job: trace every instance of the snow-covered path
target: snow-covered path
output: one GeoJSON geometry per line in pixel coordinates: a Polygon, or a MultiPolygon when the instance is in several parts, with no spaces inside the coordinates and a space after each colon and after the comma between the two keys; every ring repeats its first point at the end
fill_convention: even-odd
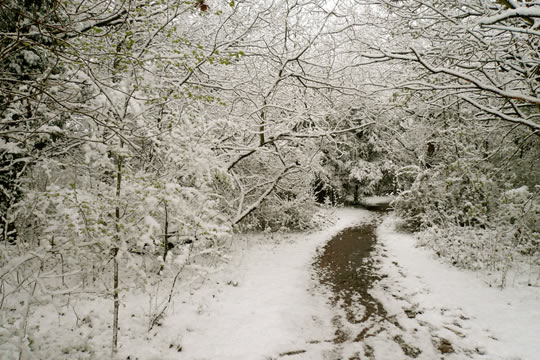
{"type": "MultiPolygon", "coordinates": [[[[342,209],[337,212],[340,220],[329,229],[311,234],[279,235],[265,234],[249,237],[235,243],[237,248],[227,271],[209,276],[207,282],[192,295],[178,298],[163,324],[155,333],[155,337],[175,338],[174,343],[182,345],[177,350],[164,349],[148,351],[148,343],[133,344],[129,353],[139,355],[138,359],[241,360],[278,359],[304,360],[373,359],[377,360],[426,359],[443,359],[536,360],[540,358],[540,290],[534,287],[502,290],[491,288],[477,276],[442,264],[429,251],[415,248],[413,237],[393,232],[392,217],[387,218],[378,231],[379,243],[373,259],[375,268],[382,278],[371,291],[371,295],[386,308],[385,318],[371,318],[365,323],[349,323],[345,312],[339,305],[331,304],[329,291],[321,287],[314,275],[313,262],[318,248],[345,227],[372,221],[375,215],[365,210],[342,209]]],[[[364,311],[360,306],[347,312],[364,311]]]]}
{"type": "MultiPolygon", "coordinates": [[[[168,298],[172,279],[150,286],[147,293],[124,293],[121,299],[119,352],[115,359],[140,360],[350,360],[360,359],[375,360],[471,360],[540,360],[540,287],[523,287],[491,288],[481,275],[456,269],[443,263],[430,251],[415,247],[414,237],[394,231],[394,220],[390,214],[377,229],[377,246],[353,267],[349,256],[341,258],[340,253],[354,254],[355,236],[344,236],[355,231],[346,231],[328,241],[345,228],[358,225],[372,233],[374,220],[382,215],[360,209],[338,209],[335,214],[339,220],[327,229],[313,233],[239,235],[232,240],[230,256],[222,267],[193,264],[196,277],[184,271],[165,316],[154,318],[168,298]],[[345,277],[335,277],[355,290],[351,296],[336,296],[336,281],[323,286],[319,282],[328,272],[321,272],[321,259],[327,254],[346,270],[345,277]],[[364,281],[367,277],[377,281],[364,281]]],[[[92,360],[109,358],[111,301],[97,296],[80,299],[68,299],[67,306],[55,308],[50,302],[36,308],[29,325],[35,339],[36,359],[85,359],[92,360]]],[[[11,345],[0,342],[0,359],[18,359],[18,351],[11,345]]]]}
{"type": "Polygon", "coordinates": [[[350,209],[339,210],[339,220],[331,228],[311,234],[290,235],[288,238],[266,244],[247,244],[243,258],[239,258],[222,281],[229,285],[214,287],[214,293],[206,295],[211,301],[206,301],[197,318],[193,318],[182,340],[183,348],[181,359],[244,359],[248,360],[269,359],[284,357],[314,359],[326,359],[333,350],[331,340],[334,335],[334,329],[332,324],[333,310],[319,289],[315,293],[313,287],[317,282],[313,280],[311,267],[316,249],[341,229],[365,221],[372,216],[366,211],[350,209]]]}

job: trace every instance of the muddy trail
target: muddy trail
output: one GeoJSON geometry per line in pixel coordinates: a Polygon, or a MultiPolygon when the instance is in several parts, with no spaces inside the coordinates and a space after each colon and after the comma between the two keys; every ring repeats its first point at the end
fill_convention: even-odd
{"type": "MultiPolygon", "coordinates": [[[[333,304],[342,308],[348,323],[355,324],[379,322],[387,317],[386,311],[380,302],[373,297],[369,291],[380,277],[373,269],[373,260],[371,254],[374,249],[377,239],[375,233],[378,221],[378,216],[372,223],[346,228],[332,238],[321,250],[315,261],[314,266],[318,274],[320,282],[331,290],[331,300],[333,304]]],[[[341,318],[334,318],[334,325],[336,329],[334,343],[342,343],[351,340],[355,342],[362,341],[366,335],[367,327],[357,334],[348,334],[343,327],[341,318]]]]}
{"type": "MultiPolygon", "coordinates": [[[[375,349],[364,340],[374,337],[383,332],[388,332],[390,328],[404,330],[396,319],[394,315],[390,316],[381,303],[371,294],[371,290],[377,282],[384,278],[377,271],[377,266],[373,256],[376,250],[377,241],[376,230],[382,219],[381,212],[386,212],[388,208],[377,207],[373,213],[372,222],[344,229],[336,235],[321,249],[313,264],[320,283],[331,291],[330,300],[339,312],[332,320],[335,332],[332,342],[335,347],[328,359],[342,359],[341,352],[352,344],[356,344],[356,351],[352,357],[348,356],[347,359],[375,359],[375,349]]],[[[395,335],[390,338],[400,347],[406,357],[415,359],[422,351],[417,347],[409,345],[400,335],[395,335]]]]}
{"type": "MultiPolygon", "coordinates": [[[[390,310],[385,309],[381,301],[380,289],[388,290],[386,283],[399,280],[389,280],[388,275],[380,273],[381,257],[387,257],[385,250],[377,241],[377,228],[382,220],[382,214],[386,209],[378,207],[371,212],[371,222],[344,229],[329,240],[318,252],[313,265],[319,283],[329,291],[329,299],[335,310],[335,315],[332,319],[334,337],[325,341],[332,344],[332,350],[326,353],[323,358],[331,360],[351,360],[364,359],[375,360],[414,359],[420,356],[424,359],[444,359],[456,351],[456,343],[450,342],[447,338],[465,339],[464,329],[462,323],[468,319],[457,308],[455,316],[450,314],[451,322],[442,324],[432,323],[433,314],[423,319],[422,314],[426,311],[443,314],[447,313],[449,309],[423,309],[414,300],[415,293],[408,294],[400,289],[382,295],[386,305],[391,304],[390,310]],[[389,355],[384,348],[392,349],[389,355]]],[[[462,355],[465,360],[481,354],[481,350],[463,348],[462,355]]],[[[391,262],[398,275],[403,278],[407,276],[397,262],[391,262]]]]}

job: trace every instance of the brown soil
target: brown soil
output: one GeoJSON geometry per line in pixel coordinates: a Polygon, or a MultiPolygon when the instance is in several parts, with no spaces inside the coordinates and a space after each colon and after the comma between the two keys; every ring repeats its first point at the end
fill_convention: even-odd
{"type": "Polygon", "coordinates": [[[332,303],[341,305],[345,311],[348,322],[355,324],[363,322],[372,317],[386,318],[387,314],[384,308],[369,292],[374,282],[380,279],[373,269],[373,262],[370,255],[376,242],[376,224],[367,224],[365,225],[348,228],[340,232],[329,241],[318,256],[314,264],[321,283],[329,287],[332,291],[332,303]],[[363,313],[358,314],[353,310],[358,308],[358,303],[366,309],[363,313]]]}

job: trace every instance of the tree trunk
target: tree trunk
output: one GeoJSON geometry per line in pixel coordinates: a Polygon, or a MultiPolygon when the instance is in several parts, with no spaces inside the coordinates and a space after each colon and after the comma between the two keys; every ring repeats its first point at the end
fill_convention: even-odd
{"type": "Polygon", "coordinates": [[[113,324],[112,347],[112,351],[113,357],[117,352],[118,343],[119,313],[119,276],[118,255],[120,239],[120,229],[119,225],[120,219],[120,206],[119,204],[121,192],[122,176],[122,158],[118,155],[117,162],[117,177],[116,198],[117,202],[115,210],[115,243],[112,250],[113,254],[113,300],[114,304],[113,313],[113,324]]]}
{"type": "Polygon", "coordinates": [[[164,204],[165,219],[164,226],[164,237],[163,244],[164,248],[163,253],[163,263],[160,267],[160,271],[162,271],[163,270],[165,261],[168,254],[169,246],[168,237],[169,239],[168,226],[168,211],[167,204],[165,201],[164,204]]]}

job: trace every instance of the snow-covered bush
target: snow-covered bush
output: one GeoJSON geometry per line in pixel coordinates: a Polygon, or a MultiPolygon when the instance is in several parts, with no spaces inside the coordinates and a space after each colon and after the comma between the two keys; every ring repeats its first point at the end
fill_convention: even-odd
{"type": "Polygon", "coordinates": [[[502,193],[497,211],[496,220],[499,226],[498,227],[511,244],[513,248],[521,254],[540,257],[540,187],[538,184],[535,189],[530,190],[526,185],[515,189],[510,189],[502,193]]]}
{"type": "Polygon", "coordinates": [[[481,229],[469,226],[462,227],[454,226],[442,227],[434,226],[422,231],[417,234],[419,244],[430,248],[434,250],[436,255],[448,260],[452,264],[459,267],[476,270],[486,269],[491,270],[502,270],[503,265],[512,257],[512,246],[497,229],[481,229]]]}
{"type": "Polygon", "coordinates": [[[270,166],[271,162],[267,155],[258,155],[246,160],[237,171],[246,171],[246,173],[253,173],[252,169],[257,169],[257,176],[243,176],[242,184],[234,190],[231,203],[243,203],[243,209],[251,209],[250,204],[259,204],[239,224],[240,229],[276,231],[281,230],[299,230],[313,227],[312,218],[317,209],[312,182],[312,175],[295,167],[285,173],[282,166],[270,166]],[[272,193],[267,191],[274,186],[272,193]]]}
{"type": "Polygon", "coordinates": [[[483,269],[491,271],[504,271],[513,263],[523,256],[540,259],[540,194],[539,187],[530,190],[525,186],[505,190],[490,173],[488,164],[481,168],[465,162],[456,162],[447,167],[426,170],[420,173],[410,190],[403,192],[396,201],[394,205],[398,213],[405,221],[405,227],[418,232],[417,236],[420,244],[431,248],[440,256],[447,259],[456,266],[472,269],[483,269]]]}
{"type": "Polygon", "coordinates": [[[389,160],[369,162],[361,159],[359,159],[351,163],[349,178],[352,183],[359,186],[363,195],[379,195],[389,191],[393,191],[395,186],[395,165],[389,160]]]}
{"type": "Polygon", "coordinates": [[[407,221],[409,228],[417,230],[435,225],[440,226],[456,225],[461,226],[476,226],[485,227],[490,220],[496,207],[500,191],[496,183],[485,175],[485,169],[474,167],[467,163],[457,161],[447,166],[442,166],[438,168],[424,170],[419,173],[410,189],[401,193],[394,205],[400,215],[407,221]]]}
{"type": "Polygon", "coordinates": [[[247,218],[242,228],[272,231],[280,231],[303,230],[312,228],[316,226],[313,217],[319,207],[312,198],[300,197],[295,199],[272,201],[267,201],[247,218]]]}
{"type": "Polygon", "coordinates": [[[346,140],[337,144],[330,144],[324,149],[319,174],[325,185],[331,186],[339,197],[336,202],[345,203],[358,203],[361,196],[378,195],[383,195],[396,192],[398,186],[397,172],[399,167],[396,162],[397,156],[388,148],[392,141],[384,129],[371,125],[365,129],[369,129],[345,135],[346,140]]]}

